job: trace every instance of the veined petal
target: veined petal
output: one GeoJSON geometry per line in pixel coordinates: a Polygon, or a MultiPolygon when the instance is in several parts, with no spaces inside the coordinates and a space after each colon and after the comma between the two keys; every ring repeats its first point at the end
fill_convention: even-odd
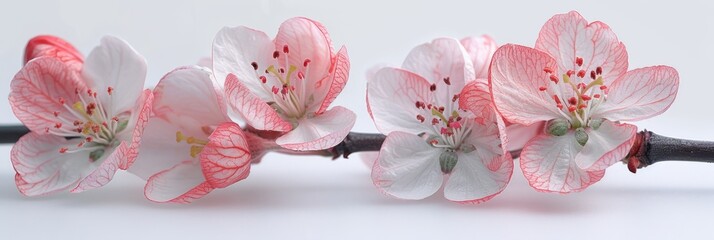
{"type": "Polygon", "coordinates": [[[635,121],[649,118],[660,114],[667,110],[674,100],[678,90],[679,78],[678,73],[674,68],[666,66],[656,66],[652,67],[641,68],[629,71],[609,86],[605,102],[597,108],[597,112],[593,114],[593,117],[600,117],[615,121],[635,121]]]}
{"type": "Polygon", "coordinates": [[[64,63],[71,69],[76,72],[81,72],[84,60],[82,55],[69,43],[59,37],[48,35],[39,35],[28,41],[25,51],[23,64],[27,64],[32,59],[45,56],[55,58],[64,63]]]}
{"type": "Polygon", "coordinates": [[[333,147],[341,142],[349,133],[353,126],[356,120],[356,115],[351,111],[340,106],[336,106],[320,115],[310,118],[300,119],[296,128],[275,140],[280,146],[288,149],[304,151],[315,150],[321,150],[333,147]]]}
{"type": "Polygon", "coordinates": [[[269,99],[271,94],[263,87],[258,75],[252,64],[254,62],[263,69],[269,65],[273,59],[270,58],[275,48],[270,38],[263,32],[245,27],[240,26],[231,28],[226,27],[222,29],[216,34],[213,44],[213,72],[220,86],[222,86],[228,75],[233,74],[254,94],[263,99],[269,99]]]}
{"type": "Polygon", "coordinates": [[[181,131],[184,135],[198,137],[201,139],[207,139],[208,134],[192,129],[181,129],[177,126],[161,118],[155,117],[149,119],[148,123],[145,129],[138,155],[135,161],[128,169],[129,172],[138,176],[143,179],[147,180],[153,175],[170,168],[182,162],[194,159],[191,155],[191,146],[185,142],[177,142],[176,137],[177,131],[181,131]]]}
{"type": "Polygon", "coordinates": [[[443,180],[443,175],[440,169],[439,162],[439,157],[443,150],[428,145],[425,140],[415,135],[396,131],[389,134],[382,146],[378,159],[375,163],[372,170],[372,180],[376,187],[386,194],[398,198],[415,200],[425,198],[432,195],[441,187],[443,180]]]}
{"type": "Polygon", "coordinates": [[[591,171],[596,170],[602,170],[625,158],[634,144],[637,128],[636,126],[629,124],[620,124],[605,120],[597,130],[590,128],[587,130],[588,138],[587,142],[580,152],[575,158],[575,162],[579,168],[591,171]]]}
{"type": "Polygon", "coordinates": [[[82,139],[77,139],[67,140],[63,137],[48,135],[41,135],[33,131],[20,138],[18,142],[14,145],[11,151],[11,160],[16,173],[15,179],[18,189],[23,195],[30,196],[44,195],[69,189],[75,187],[80,180],[85,172],[91,171],[94,166],[89,160],[89,151],[59,153],[60,149],[64,147],[68,148],[75,147],[82,139]]]}
{"type": "Polygon", "coordinates": [[[483,125],[487,121],[494,121],[497,114],[492,103],[492,98],[487,85],[485,83],[474,81],[475,82],[470,82],[464,87],[459,95],[459,108],[471,111],[474,115],[475,121],[483,125]]]}
{"type": "Polygon", "coordinates": [[[449,38],[438,38],[429,43],[422,44],[412,49],[403,63],[402,68],[417,74],[431,83],[438,83],[435,96],[449,96],[448,89],[441,84],[448,76],[450,83],[450,89],[462,89],[466,81],[475,80],[475,76],[472,63],[467,52],[458,40],[449,38]]]}
{"type": "Polygon", "coordinates": [[[628,67],[628,56],[624,45],[617,38],[613,31],[605,24],[597,21],[589,24],[577,11],[572,11],[568,13],[556,15],[551,18],[543,27],[536,42],[536,49],[543,51],[551,55],[558,63],[558,68],[563,71],[570,70],[577,70],[581,68],[576,63],[576,57],[584,58],[582,69],[594,70],[599,65],[603,70],[603,80],[607,86],[613,81],[626,72],[628,67]]]}
{"type": "MultiPolygon", "coordinates": [[[[41,134],[45,134],[55,127],[57,122],[66,122],[61,119],[75,119],[74,115],[69,110],[65,108],[65,104],[71,104],[80,100],[74,91],[78,89],[84,89],[85,85],[79,79],[75,73],[66,65],[57,59],[49,57],[41,57],[32,60],[25,65],[14,77],[11,83],[11,89],[9,99],[13,112],[19,120],[33,132],[41,134]],[[53,116],[56,112],[57,116],[53,116]]],[[[72,129],[71,123],[66,123],[59,126],[63,129],[72,129]]]]}
{"type": "Polygon", "coordinates": [[[110,182],[118,169],[123,160],[125,161],[129,148],[126,142],[121,142],[120,145],[114,148],[106,148],[106,153],[99,159],[94,162],[95,168],[79,181],[78,185],[69,192],[76,193],[104,186],[110,182]]]}
{"type": "Polygon", "coordinates": [[[589,171],[579,168],[574,160],[577,154],[581,151],[582,147],[577,142],[572,131],[570,133],[559,137],[542,134],[532,139],[524,148],[520,156],[520,164],[523,172],[530,185],[536,190],[544,192],[554,192],[567,193],[581,191],[602,178],[604,174],[604,170],[589,171]]]}
{"type": "Polygon", "coordinates": [[[546,92],[539,91],[539,87],[548,86],[549,82],[548,75],[544,73],[544,68],[549,67],[557,70],[556,61],[546,53],[527,47],[512,44],[508,44],[499,48],[493,56],[489,80],[495,105],[504,118],[509,121],[526,125],[561,117],[554,101],[546,92]]]}
{"type": "Polygon", "coordinates": [[[384,134],[388,134],[394,131],[400,131],[415,134],[431,130],[417,120],[416,116],[420,113],[414,104],[418,101],[425,102],[430,102],[433,98],[433,93],[429,91],[429,82],[417,74],[402,69],[386,67],[377,72],[372,79],[368,82],[367,91],[367,99],[370,110],[377,129],[384,134]]]}
{"type": "Polygon", "coordinates": [[[200,164],[193,161],[184,161],[170,168],[160,172],[150,177],[144,189],[144,193],[147,199],[156,202],[189,203],[204,196],[214,189],[206,180],[203,175],[200,164]]]}
{"type": "Polygon", "coordinates": [[[544,127],[546,122],[539,122],[531,125],[513,124],[506,124],[506,132],[508,137],[508,141],[506,145],[508,151],[521,150],[526,144],[530,140],[544,131],[543,127],[544,127]]]}
{"type": "Polygon", "coordinates": [[[117,136],[117,138],[127,142],[127,151],[124,158],[120,159],[119,168],[126,171],[134,162],[138,154],[138,153],[145,128],[152,114],[152,106],[154,97],[151,90],[144,90],[142,96],[137,101],[132,111],[133,115],[127,124],[127,129],[121,132],[117,136]]]}
{"type": "Polygon", "coordinates": [[[222,123],[211,135],[208,142],[204,147],[199,156],[200,161],[203,174],[207,181],[212,186],[216,188],[224,188],[247,177],[250,171],[251,155],[247,142],[239,125],[232,123],[222,123]]]}
{"type": "Polygon", "coordinates": [[[292,125],[286,121],[271,107],[261,99],[257,97],[240,81],[239,81],[235,75],[229,74],[226,80],[225,85],[226,97],[229,104],[232,109],[241,115],[244,120],[251,126],[260,130],[265,130],[285,132],[292,130],[292,125]]]}
{"type": "Polygon", "coordinates": [[[100,45],[94,48],[87,58],[83,71],[83,75],[88,86],[95,91],[99,92],[98,97],[110,116],[114,116],[125,111],[131,110],[137,100],[141,96],[145,81],[147,68],[145,59],[140,55],[126,42],[118,38],[110,36],[106,36],[101,39],[100,45]],[[111,86],[112,91],[108,91],[111,86]]]}
{"type": "MultiPolygon", "coordinates": [[[[307,58],[310,60],[309,67],[309,71],[305,73],[306,84],[309,91],[322,92],[326,92],[330,85],[320,83],[329,77],[333,64],[333,51],[330,38],[324,26],[313,20],[302,17],[295,17],[287,20],[281,24],[274,41],[274,49],[281,50],[287,45],[289,49],[289,55],[288,63],[297,66],[302,66],[307,58]]],[[[281,53],[279,60],[284,59],[285,54],[281,53]]]]}
{"type": "Polygon", "coordinates": [[[458,152],[459,159],[444,187],[444,195],[448,200],[464,203],[481,203],[487,201],[503,191],[510,180],[513,170],[513,162],[509,154],[505,154],[502,152],[496,153],[483,149],[478,149],[468,153],[458,152]]]}
{"type": "Polygon", "coordinates": [[[488,79],[488,72],[493,55],[498,47],[496,43],[490,36],[486,35],[482,35],[477,37],[475,36],[464,38],[460,40],[461,44],[463,45],[469,56],[473,64],[476,79],[488,79]]]}
{"type": "Polygon", "coordinates": [[[334,69],[332,70],[329,79],[330,80],[328,90],[324,93],[324,97],[319,95],[316,99],[325,99],[321,101],[321,102],[317,111],[314,112],[317,114],[321,114],[326,111],[329,106],[335,99],[344,88],[348,80],[349,76],[350,65],[349,58],[346,48],[343,46],[339,51],[335,57],[334,69]]]}

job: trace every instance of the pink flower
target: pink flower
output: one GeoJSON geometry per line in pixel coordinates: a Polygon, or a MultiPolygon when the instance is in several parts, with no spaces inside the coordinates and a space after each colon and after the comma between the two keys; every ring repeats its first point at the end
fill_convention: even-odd
{"type": "Polygon", "coordinates": [[[623,159],[631,148],[635,139],[636,126],[618,122],[640,120],[660,114],[668,108],[675,98],[678,86],[678,74],[675,69],[665,66],[648,67],[628,71],[627,53],[624,46],[607,25],[601,22],[589,23],[575,11],[554,16],[543,27],[537,40],[535,49],[516,45],[506,45],[498,49],[494,55],[490,72],[490,82],[494,101],[499,111],[508,121],[525,125],[547,123],[546,130],[528,142],[521,154],[521,167],[531,186],[540,191],[568,193],[582,190],[601,179],[607,167],[623,159]]]}
{"type": "Polygon", "coordinates": [[[153,112],[156,115],[149,120],[142,142],[142,146],[136,162],[129,171],[147,180],[145,195],[149,200],[157,202],[168,202],[187,203],[206,195],[214,189],[226,187],[247,177],[250,171],[251,154],[249,140],[238,125],[230,120],[227,114],[223,91],[213,78],[210,70],[202,67],[181,67],[167,74],[162,78],[154,90],[153,112]]]}
{"type": "Polygon", "coordinates": [[[332,49],[330,40],[325,29],[320,23],[304,18],[292,18],[282,24],[275,39],[271,40],[265,33],[245,27],[225,28],[218,33],[214,41],[213,52],[213,69],[217,79],[226,81],[225,86],[227,98],[231,111],[237,113],[251,126],[256,129],[281,132],[285,134],[276,139],[276,143],[285,148],[295,150],[318,150],[330,148],[342,141],[354,124],[356,117],[354,113],[342,107],[337,107],[327,110],[330,104],[342,90],[347,82],[349,71],[349,62],[346,50],[343,46],[335,55],[332,49]]]}
{"type": "Polygon", "coordinates": [[[127,169],[135,159],[145,123],[149,117],[153,95],[148,89],[142,93],[146,72],[146,61],[124,41],[113,37],[102,37],[101,44],[92,51],[85,62],[72,46],[57,37],[40,36],[30,41],[25,57],[28,62],[15,76],[11,84],[10,103],[17,118],[32,131],[17,142],[11,152],[11,159],[16,172],[16,183],[21,193],[28,196],[42,195],[69,189],[74,193],[102,186],[111,180],[117,169],[127,169]]]}
{"type": "Polygon", "coordinates": [[[433,194],[444,184],[444,194],[447,199],[458,202],[479,203],[488,200],[502,191],[509,182],[513,167],[511,159],[502,146],[505,141],[502,122],[492,107],[487,85],[475,80],[465,86],[467,80],[475,78],[471,61],[462,45],[455,39],[442,38],[413,48],[401,68],[384,68],[378,71],[368,83],[367,99],[376,127],[387,136],[372,172],[373,183],[382,191],[391,196],[404,199],[422,199],[433,194]]]}

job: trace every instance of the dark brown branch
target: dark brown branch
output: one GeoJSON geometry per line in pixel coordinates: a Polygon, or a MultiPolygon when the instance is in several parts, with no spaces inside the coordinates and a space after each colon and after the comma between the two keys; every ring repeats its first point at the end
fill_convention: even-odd
{"type": "Polygon", "coordinates": [[[668,137],[656,134],[650,131],[645,130],[638,133],[637,140],[630,153],[627,158],[628,167],[631,172],[635,173],[636,169],[643,168],[658,162],[667,161],[679,161],[714,163],[714,142],[680,139],[668,137]]]}
{"type": "Polygon", "coordinates": [[[14,143],[18,141],[22,136],[28,133],[29,133],[29,129],[22,125],[14,125],[10,126],[0,126],[0,144],[14,143]]]}

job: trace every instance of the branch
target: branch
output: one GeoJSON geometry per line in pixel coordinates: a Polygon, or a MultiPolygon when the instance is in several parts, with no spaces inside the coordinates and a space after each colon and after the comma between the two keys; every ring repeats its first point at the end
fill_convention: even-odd
{"type": "Polygon", "coordinates": [[[29,129],[22,125],[12,125],[10,126],[0,126],[0,144],[15,143],[24,135],[28,133],[29,133],[29,129]]]}

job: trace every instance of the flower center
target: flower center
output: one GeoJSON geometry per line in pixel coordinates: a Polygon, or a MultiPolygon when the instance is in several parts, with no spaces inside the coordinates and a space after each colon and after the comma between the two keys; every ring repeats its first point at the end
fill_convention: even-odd
{"type": "MultiPolygon", "coordinates": [[[[471,121],[467,121],[467,112],[459,109],[458,103],[459,93],[451,95],[451,83],[449,77],[445,77],[438,87],[445,87],[447,96],[452,96],[442,102],[438,96],[434,98],[431,102],[419,101],[414,102],[417,110],[416,120],[423,124],[427,125],[433,129],[432,133],[426,133],[426,139],[433,147],[445,148],[449,151],[462,150],[473,150],[473,146],[464,146],[463,141],[471,132],[471,121]]],[[[435,83],[429,86],[429,91],[434,92],[437,90],[437,84],[435,83]]]]}
{"type": "Polygon", "coordinates": [[[550,80],[548,86],[540,86],[539,89],[543,94],[547,94],[553,105],[557,108],[559,113],[569,122],[572,129],[585,128],[590,126],[592,121],[591,115],[594,111],[606,98],[608,89],[602,78],[603,68],[598,66],[594,69],[583,68],[583,58],[577,56],[575,62],[579,69],[568,69],[558,77],[558,74],[548,67],[544,68],[543,70],[550,80]]]}
{"type": "MultiPolygon", "coordinates": [[[[66,102],[65,98],[59,98],[58,102],[64,106],[69,115],[58,112],[52,112],[56,119],[54,126],[45,128],[45,132],[69,138],[81,138],[82,140],[72,149],[65,147],[60,148],[59,153],[70,153],[84,151],[90,151],[90,160],[95,161],[103,155],[106,147],[114,146],[119,143],[115,141],[118,133],[126,129],[129,120],[130,112],[124,112],[111,117],[97,97],[98,92],[91,89],[83,90],[78,88],[74,91],[79,101],[72,103],[66,102]]],[[[106,94],[110,96],[116,93],[112,87],[107,87],[106,94]]]]}
{"type": "Polygon", "coordinates": [[[286,44],[282,50],[283,55],[281,58],[281,51],[275,50],[272,54],[273,64],[269,65],[264,69],[259,66],[257,62],[252,62],[251,65],[255,71],[265,90],[272,93],[272,99],[268,99],[268,104],[276,110],[276,111],[287,119],[295,120],[304,117],[310,105],[314,102],[314,97],[307,88],[306,77],[309,73],[310,59],[304,59],[302,64],[291,64],[289,60],[290,53],[289,48],[286,44]]]}

